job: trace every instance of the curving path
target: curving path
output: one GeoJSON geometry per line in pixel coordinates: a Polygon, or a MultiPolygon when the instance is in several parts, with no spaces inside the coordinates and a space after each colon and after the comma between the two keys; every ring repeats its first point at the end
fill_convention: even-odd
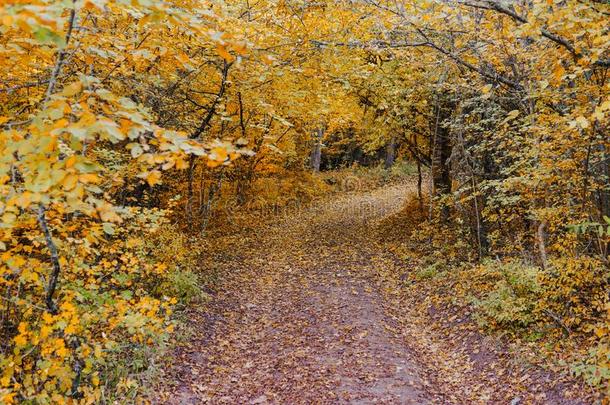
{"type": "MultiPolygon", "coordinates": [[[[521,403],[523,390],[534,402],[581,403],[567,400],[553,391],[540,398],[537,389],[519,389],[506,377],[500,376],[489,382],[505,386],[498,390],[482,381],[461,381],[475,368],[467,355],[443,356],[442,351],[453,351],[451,339],[434,341],[420,318],[384,294],[382,285],[372,276],[384,262],[378,257],[386,255],[376,232],[378,221],[400,210],[412,186],[403,185],[387,187],[366,193],[353,193],[277,220],[269,226],[256,226],[217,240],[214,255],[205,266],[215,266],[228,274],[228,279],[209,307],[189,314],[193,335],[172,354],[173,367],[168,372],[169,386],[159,391],[157,402],[171,404],[341,404],[501,403],[521,403]]],[[[495,359],[481,358],[485,363],[495,359]]]]}

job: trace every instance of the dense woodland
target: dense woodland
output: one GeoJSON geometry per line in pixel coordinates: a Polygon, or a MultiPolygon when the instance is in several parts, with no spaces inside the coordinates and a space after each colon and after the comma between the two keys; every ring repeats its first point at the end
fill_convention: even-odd
{"type": "Polygon", "coordinates": [[[256,0],[130,0],[0,1],[0,403],[106,403],[141,390],[132,374],[147,369],[151,355],[170,340],[177,322],[174,311],[190,306],[205,275],[198,265],[201,241],[241,213],[264,207],[305,206],[332,192],[354,192],[367,169],[387,178],[406,166],[418,192],[406,197],[414,221],[404,222],[405,242],[418,242],[429,267],[422,269],[422,284],[440,272],[465,286],[478,286],[466,299],[488,333],[501,333],[512,339],[543,339],[547,347],[572,353],[564,368],[598,391],[607,394],[610,377],[610,135],[610,5],[604,0],[256,0]]]}

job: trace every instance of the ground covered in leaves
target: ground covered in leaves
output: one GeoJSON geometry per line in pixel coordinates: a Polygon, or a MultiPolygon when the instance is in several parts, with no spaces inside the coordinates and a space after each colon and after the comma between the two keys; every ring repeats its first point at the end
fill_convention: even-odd
{"type": "Polygon", "coordinates": [[[405,288],[406,275],[413,270],[413,264],[396,256],[388,246],[388,232],[401,223],[389,223],[413,190],[409,185],[394,185],[367,192],[355,192],[278,217],[266,226],[243,226],[239,232],[213,238],[214,253],[204,265],[224,274],[222,285],[209,304],[188,313],[190,336],[168,356],[169,366],[163,379],[166,385],[158,388],[155,402],[173,404],[225,403],[230,404],[367,403],[539,403],[568,404],[589,403],[586,391],[576,382],[528,362],[518,353],[508,350],[500,339],[483,336],[467,314],[452,313],[447,309],[428,306],[426,297],[414,294],[412,288],[405,288]]]}

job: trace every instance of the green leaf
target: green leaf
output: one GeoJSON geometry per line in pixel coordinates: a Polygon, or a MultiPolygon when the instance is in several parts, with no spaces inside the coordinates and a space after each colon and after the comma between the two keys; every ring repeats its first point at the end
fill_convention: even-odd
{"type": "Polygon", "coordinates": [[[112,224],[105,222],[107,223],[103,223],[102,227],[104,232],[108,235],[113,235],[116,233],[112,224]]]}
{"type": "Polygon", "coordinates": [[[65,43],[65,39],[54,31],[52,31],[45,27],[38,27],[34,32],[34,36],[37,41],[43,44],[54,44],[58,47],[62,48],[66,45],[65,43]]]}

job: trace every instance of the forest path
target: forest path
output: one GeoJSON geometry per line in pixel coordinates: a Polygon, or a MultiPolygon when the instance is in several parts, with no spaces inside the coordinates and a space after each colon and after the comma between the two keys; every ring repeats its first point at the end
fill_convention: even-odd
{"type": "MultiPolygon", "coordinates": [[[[499,391],[502,403],[522,403],[518,388],[502,382],[504,371],[499,373],[501,391],[493,387],[498,381],[468,380],[467,371],[473,370],[471,358],[457,350],[458,342],[432,336],[418,316],[387,295],[387,288],[375,276],[377,268],[392,260],[384,250],[376,227],[380,221],[401,209],[406,198],[413,190],[411,185],[397,185],[366,192],[343,195],[325,203],[301,210],[264,227],[255,227],[218,240],[222,247],[211,259],[209,264],[224,269],[229,276],[211,304],[203,310],[188,314],[193,336],[172,354],[171,386],[159,393],[158,402],[172,404],[302,404],[339,403],[362,404],[377,403],[400,404],[489,402],[499,391]]],[[[480,354],[484,363],[496,360],[480,354]]],[[[552,396],[554,403],[564,403],[563,399],[552,396]]],[[[546,403],[544,395],[533,402],[546,403]]]]}

